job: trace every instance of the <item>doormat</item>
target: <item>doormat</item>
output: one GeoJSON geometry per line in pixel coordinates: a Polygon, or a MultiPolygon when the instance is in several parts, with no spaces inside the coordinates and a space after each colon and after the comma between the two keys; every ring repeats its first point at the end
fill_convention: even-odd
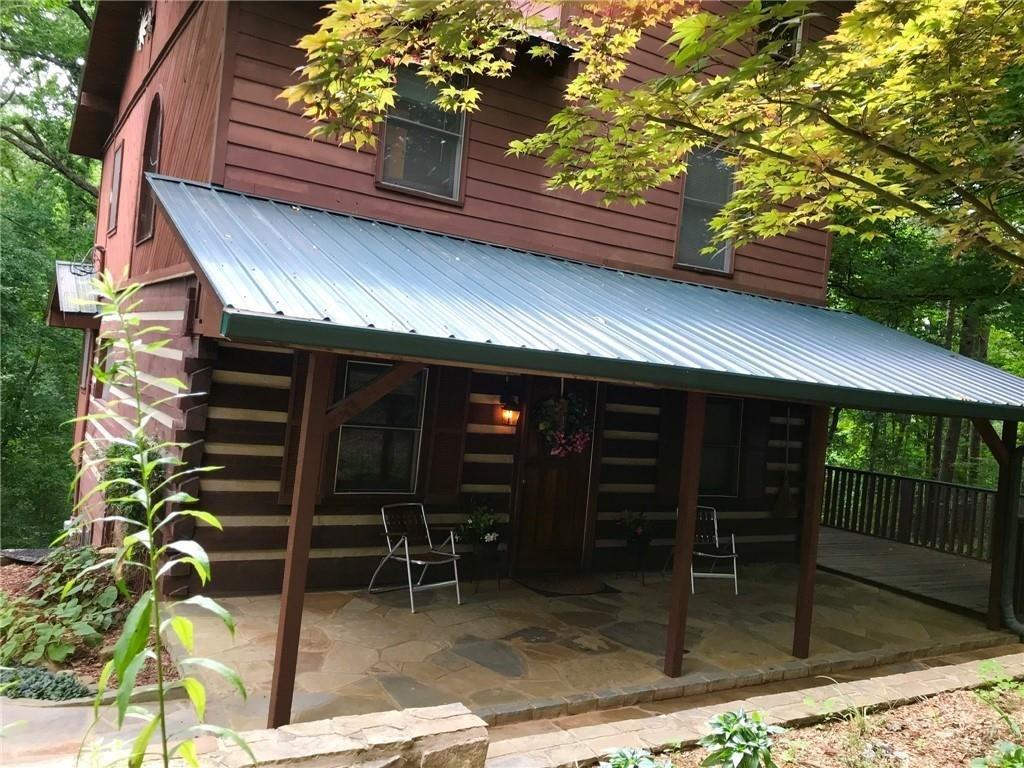
{"type": "Polygon", "coordinates": [[[545,597],[581,596],[597,594],[615,594],[620,591],[610,586],[600,577],[589,575],[544,575],[540,576],[526,576],[515,579],[518,583],[545,597]]]}

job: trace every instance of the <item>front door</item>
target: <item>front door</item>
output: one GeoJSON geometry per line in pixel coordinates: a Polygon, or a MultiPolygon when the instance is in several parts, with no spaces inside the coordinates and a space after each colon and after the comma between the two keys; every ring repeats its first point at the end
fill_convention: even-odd
{"type": "Polygon", "coordinates": [[[550,424],[553,412],[561,425],[577,425],[582,417],[588,429],[592,429],[596,386],[592,383],[537,377],[532,377],[526,386],[525,434],[517,498],[517,526],[514,557],[517,573],[575,572],[581,569],[588,523],[587,508],[592,438],[581,452],[571,452],[563,456],[552,455],[552,447],[540,428],[542,420],[550,424]],[[565,415],[570,406],[575,409],[572,416],[565,415]]]}

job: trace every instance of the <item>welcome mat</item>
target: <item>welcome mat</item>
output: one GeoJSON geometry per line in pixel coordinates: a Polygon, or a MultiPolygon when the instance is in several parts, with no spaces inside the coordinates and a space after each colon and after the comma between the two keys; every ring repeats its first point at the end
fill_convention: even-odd
{"type": "Polygon", "coordinates": [[[575,575],[547,575],[518,577],[516,581],[520,584],[545,597],[581,596],[599,594],[615,594],[620,591],[610,586],[601,577],[583,574],[575,575]]]}

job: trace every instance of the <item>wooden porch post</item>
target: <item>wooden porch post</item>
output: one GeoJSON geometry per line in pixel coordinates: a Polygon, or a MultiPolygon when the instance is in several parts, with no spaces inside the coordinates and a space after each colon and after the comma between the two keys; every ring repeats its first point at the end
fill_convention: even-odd
{"type": "Polygon", "coordinates": [[[1013,473],[1012,458],[1017,442],[1018,423],[1004,420],[1001,439],[998,449],[990,444],[993,454],[999,463],[999,470],[996,496],[992,519],[991,538],[991,558],[990,579],[986,625],[989,629],[996,630],[1003,628],[1003,618],[1001,604],[1002,581],[1005,567],[1004,546],[1008,516],[1015,513],[1014,494],[1010,486],[1013,473]]]}
{"type": "Polygon", "coordinates": [[[825,479],[825,468],[828,433],[829,406],[815,404],[812,408],[808,432],[809,440],[806,456],[804,499],[801,527],[800,544],[800,557],[793,645],[793,655],[798,658],[808,658],[810,651],[810,641],[820,525],[825,479]]]}
{"type": "Polygon", "coordinates": [[[325,432],[325,416],[329,403],[330,372],[335,358],[331,353],[315,352],[310,354],[299,433],[297,465],[295,472],[278,628],[267,727],[275,728],[289,723],[292,703],[315,505],[317,501],[325,432]]]}
{"type": "Polygon", "coordinates": [[[702,392],[688,392],[686,398],[681,467],[678,500],[678,511],[674,547],[674,560],[671,585],[664,672],[668,677],[677,677],[681,675],[690,588],[690,571],[693,554],[705,416],[706,394],[702,392]]]}

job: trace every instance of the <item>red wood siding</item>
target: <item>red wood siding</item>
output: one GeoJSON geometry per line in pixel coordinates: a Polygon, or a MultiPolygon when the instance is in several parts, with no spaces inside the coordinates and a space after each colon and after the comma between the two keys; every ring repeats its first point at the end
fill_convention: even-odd
{"type": "MultiPolygon", "coordinates": [[[[375,184],[375,157],[373,151],[360,152],[307,138],[309,126],[297,106],[290,110],[277,95],[292,81],[303,56],[292,46],[300,36],[312,30],[321,11],[316,3],[243,3],[230,16],[225,70],[233,75],[225,81],[227,113],[217,131],[227,145],[218,149],[214,179],[231,188],[512,246],[743,290],[822,303],[828,259],[828,233],[804,227],[792,235],[745,247],[736,254],[733,277],[722,277],[673,268],[681,184],[651,191],[646,206],[602,206],[594,195],[545,190],[546,170],[538,159],[506,157],[507,141],[539,129],[558,107],[563,80],[541,72],[520,71],[510,80],[486,82],[482,108],[469,119],[464,206],[458,207],[379,189],[375,184]]],[[[653,30],[635,55],[630,77],[645,78],[655,75],[664,30],[653,30]]]]}
{"type": "Polygon", "coordinates": [[[136,214],[141,178],[142,150],[149,111],[155,93],[161,97],[163,117],[159,172],[169,175],[203,181],[210,181],[213,156],[214,134],[227,10],[227,3],[192,3],[165,0],[157,1],[153,39],[134,55],[122,99],[117,125],[106,150],[97,217],[96,242],[106,249],[106,266],[117,276],[128,267],[133,278],[188,268],[185,252],[158,206],[153,238],[134,247],[136,214]],[[124,148],[117,228],[108,235],[107,219],[114,150],[123,140],[124,148]]]}

